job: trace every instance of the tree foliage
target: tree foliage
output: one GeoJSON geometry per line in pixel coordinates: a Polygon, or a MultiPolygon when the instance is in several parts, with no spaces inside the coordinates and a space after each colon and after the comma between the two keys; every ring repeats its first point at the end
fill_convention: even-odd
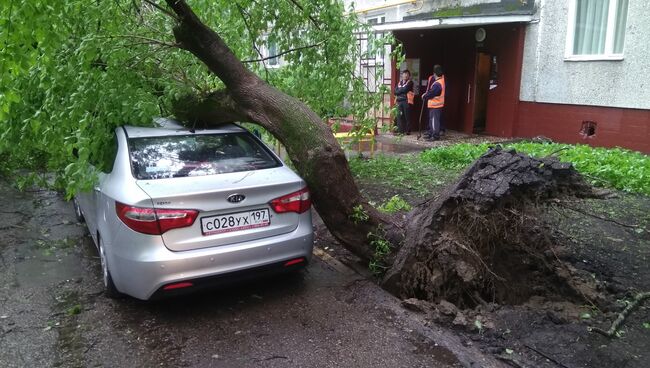
{"type": "MultiPolygon", "coordinates": [[[[96,179],[91,164],[110,171],[106,159],[112,148],[112,131],[121,124],[150,125],[152,117],[171,115],[171,102],[187,94],[204,95],[223,86],[222,82],[192,55],[178,49],[171,31],[175,21],[163,3],[151,1],[113,0],[85,1],[10,0],[0,3],[0,40],[2,59],[0,67],[0,166],[6,173],[24,169],[55,173],[55,185],[71,194],[77,190],[89,188],[96,179]]],[[[252,0],[196,0],[189,3],[223,39],[241,60],[249,60],[248,66],[271,84],[306,103],[323,118],[353,114],[363,122],[369,111],[379,105],[381,95],[368,95],[363,79],[353,76],[359,54],[355,32],[363,28],[338,0],[280,0],[271,2],[252,0]],[[270,68],[260,51],[267,42],[275,43],[287,66],[280,68],[270,68]]],[[[380,46],[389,40],[376,38],[375,45],[380,46]]],[[[20,178],[21,184],[28,184],[33,177],[20,178]]]]}

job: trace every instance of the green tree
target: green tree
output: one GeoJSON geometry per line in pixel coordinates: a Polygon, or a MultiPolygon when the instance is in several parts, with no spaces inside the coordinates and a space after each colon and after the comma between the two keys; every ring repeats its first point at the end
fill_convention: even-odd
{"type": "MultiPolygon", "coordinates": [[[[375,125],[368,112],[379,105],[383,94],[369,95],[364,81],[354,75],[359,53],[355,32],[364,29],[353,15],[347,15],[341,0],[289,0],[267,1],[247,0],[193,1],[192,6],[202,17],[202,22],[184,2],[113,0],[51,2],[46,0],[7,0],[0,5],[0,43],[2,50],[0,89],[0,155],[5,173],[25,169],[55,174],[55,184],[71,195],[76,191],[90,189],[96,177],[92,167],[105,167],[110,156],[113,129],[121,124],[150,125],[153,117],[174,115],[189,121],[202,120],[214,125],[227,121],[247,121],[259,124],[284,143],[294,164],[311,188],[316,206],[333,233],[345,243],[353,244],[357,253],[368,255],[365,234],[383,221],[383,217],[362,198],[351,176],[343,152],[322,119],[353,114],[361,126],[367,129],[375,125]],[[286,64],[283,68],[269,68],[261,49],[266,42],[275,43],[286,64]],[[355,231],[345,227],[352,208],[361,204],[372,217],[355,231]],[[201,54],[202,42],[218,40],[218,54],[201,54]]],[[[22,186],[31,183],[36,177],[32,175],[18,179],[22,186]]],[[[383,44],[387,39],[376,39],[376,45],[383,44]]]]}

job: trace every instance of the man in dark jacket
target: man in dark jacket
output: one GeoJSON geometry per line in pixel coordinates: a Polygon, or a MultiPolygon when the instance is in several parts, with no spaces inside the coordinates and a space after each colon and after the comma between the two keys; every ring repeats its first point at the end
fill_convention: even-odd
{"type": "Polygon", "coordinates": [[[413,89],[413,82],[411,81],[410,70],[404,70],[401,74],[401,79],[395,87],[394,92],[398,109],[397,114],[397,125],[399,133],[408,135],[410,132],[410,108],[408,99],[408,95],[413,89]]]}

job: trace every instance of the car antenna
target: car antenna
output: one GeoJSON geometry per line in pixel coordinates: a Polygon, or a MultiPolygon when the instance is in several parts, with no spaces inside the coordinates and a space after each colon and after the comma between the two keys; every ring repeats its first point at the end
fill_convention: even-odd
{"type": "Polygon", "coordinates": [[[194,119],[192,127],[189,131],[192,133],[195,133],[195,129],[197,120],[195,119],[194,119]]]}

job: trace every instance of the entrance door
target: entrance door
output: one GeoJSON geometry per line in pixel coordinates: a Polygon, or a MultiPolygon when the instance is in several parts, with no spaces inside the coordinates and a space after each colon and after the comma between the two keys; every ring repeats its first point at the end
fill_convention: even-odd
{"type": "Polygon", "coordinates": [[[473,116],[473,133],[479,133],[484,131],[486,126],[487,106],[487,100],[489,88],[491,61],[491,57],[488,53],[478,52],[476,58],[475,81],[473,116]]]}

